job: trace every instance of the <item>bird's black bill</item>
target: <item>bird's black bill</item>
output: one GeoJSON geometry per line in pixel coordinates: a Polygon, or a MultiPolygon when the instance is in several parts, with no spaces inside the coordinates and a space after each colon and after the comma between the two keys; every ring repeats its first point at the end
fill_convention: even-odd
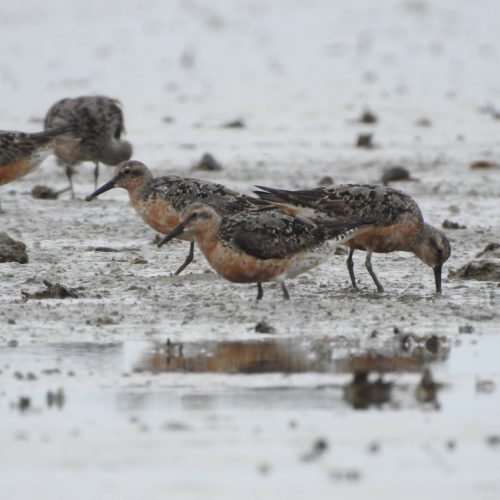
{"type": "Polygon", "coordinates": [[[172,239],[178,236],[183,233],[185,229],[185,225],[182,223],[180,223],[168,234],[159,242],[157,246],[160,248],[161,247],[166,243],[172,239]]]}
{"type": "Polygon", "coordinates": [[[442,273],[442,264],[435,267],[434,268],[434,272],[436,289],[436,293],[440,294],[442,291],[442,285],[441,287],[442,279],[441,275],[442,273]]]}
{"type": "Polygon", "coordinates": [[[99,188],[90,195],[85,198],[86,201],[90,201],[101,194],[115,187],[115,183],[114,180],[111,180],[106,183],[99,188]]]}

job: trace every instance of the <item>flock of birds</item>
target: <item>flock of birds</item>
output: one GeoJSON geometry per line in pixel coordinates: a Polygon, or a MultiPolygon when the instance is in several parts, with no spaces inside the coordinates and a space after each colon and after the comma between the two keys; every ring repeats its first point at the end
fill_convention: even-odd
{"type": "Polygon", "coordinates": [[[347,265],[353,289],[357,289],[353,263],[354,250],[367,251],[365,265],[379,292],[385,291],[371,265],[372,253],[403,251],[411,252],[434,270],[436,293],[441,293],[442,267],[451,254],[450,243],[443,232],[425,223],[419,207],[411,197],[401,191],[378,185],[350,184],[295,191],[259,186],[255,197],[238,193],[222,185],[201,180],[170,175],[155,178],[145,164],[132,160],[132,145],[121,138],[125,130],[122,110],[119,101],[103,96],[84,96],[59,100],[48,110],[44,123],[45,131],[36,133],[0,132],[0,186],[32,172],[51,151],[65,170],[74,199],[72,176],[75,166],[84,161],[94,162],[95,191],[85,199],[89,201],[115,187],[126,189],[133,207],[148,225],[164,235],[159,247],[174,238],[190,242],[190,249],[185,261],[175,272],[180,273],[193,261],[195,242],[215,271],[229,281],[241,283],[257,283],[257,300],[263,297],[262,282],[279,281],[285,299],[290,298],[284,280],[298,275],[327,260],[340,243],[349,247],[347,265]],[[112,179],[97,189],[100,163],[117,167],[112,179]]]}

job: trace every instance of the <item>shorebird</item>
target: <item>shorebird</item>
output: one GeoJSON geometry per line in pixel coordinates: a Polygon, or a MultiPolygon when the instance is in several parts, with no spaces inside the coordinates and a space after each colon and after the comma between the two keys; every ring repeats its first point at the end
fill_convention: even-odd
{"type": "Polygon", "coordinates": [[[310,216],[338,220],[348,220],[355,218],[374,217],[374,225],[359,232],[345,243],[350,249],[347,261],[348,270],[353,288],[358,289],[354,272],[353,255],[355,250],[363,250],[367,252],[365,265],[379,292],[385,291],[371,265],[372,253],[387,253],[397,251],[411,252],[434,270],[436,293],[441,293],[442,287],[441,281],[442,267],[452,253],[449,241],[445,234],[436,228],[425,223],[421,212],[416,202],[408,195],[398,190],[378,185],[348,184],[327,188],[293,191],[257,186],[261,191],[256,191],[257,195],[267,201],[285,203],[297,207],[297,212],[310,216]]]}
{"type": "Polygon", "coordinates": [[[58,144],[54,151],[60,165],[64,166],[70,185],[72,195],[74,199],[74,192],[72,178],[75,166],[84,161],[91,161],[95,163],[94,175],[95,187],[97,188],[99,172],[99,163],[114,166],[121,162],[129,159],[132,154],[132,147],[130,143],[120,138],[125,131],[123,113],[119,101],[105,96],[84,96],[75,98],[65,98],[55,103],[49,110],[46,115],[44,124],[46,129],[64,125],[72,125],[75,135],[80,138],[80,142],[63,141],[58,144]]]}
{"type": "Polygon", "coordinates": [[[14,180],[27,174],[37,168],[59,141],[62,140],[65,134],[69,136],[67,140],[77,142],[69,133],[74,129],[70,126],[66,125],[65,126],[53,128],[42,132],[32,133],[27,133],[15,131],[0,131],[0,185],[6,184],[14,180]]]}
{"type": "MultiPolygon", "coordinates": [[[[180,211],[193,202],[203,202],[211,206],[220,214],[235,213],[261,206],[274,206],[263,200],[235,192],[222,185],[191,178],[187,178],[171,175],[154,178],[148,167],[140,161],[131,160],[123,162],[116,167],[113,178],[85,199],[90,201],[101,194],[115,187],[127,189],[131,204],[136,211],[149,226],[160,233],[167,234],[179,224],[180,211]]],[[[179,274],[192,262],[194,255],[194,241],[192,237],[179,235],[181,239],[191,242],[189,253],[185,261],[174,274],[179,274]]]]}
{"type": "Polygon", "coordinates": [[[257,283],[258,292],[257,301],[263,297],[262,283],[274,280],[279,281],[285,300],[290,298],[284,279],[292,278],[320,264],[330,256],[338,244],[353,236],[363,221],[324,221],[317,223],[301,216],[292,216],[273,206],[259,208],[222,216],[209,206],[202,203],[195,203],[182,210],[179,224],[159,242],[159,247],[173,238],[183,235],[194,239],[211,266],[216,272],[229,281],[239,283],[257,283]]]}

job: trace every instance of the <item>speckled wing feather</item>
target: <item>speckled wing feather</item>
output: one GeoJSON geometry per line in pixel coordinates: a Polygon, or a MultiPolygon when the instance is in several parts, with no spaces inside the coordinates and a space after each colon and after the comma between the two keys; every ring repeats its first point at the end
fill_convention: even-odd
{"type": "Polygon", "coordinates": [[[52,148],[54,139],[61,135],[72,131],[72,126],[64,126],[37,133],[26,133],[14,131],[0,131],[0,166],[7,165],[13,162],[27,158],[39,151],[52,148]]]}
{"type": "Polygon", "coordinates": [[[258,186],[262,191],[256,191],[259,196],[269,201],[279,201],[301,207],[312,208],[318,217],[326,216],[341,220],[364,219],[371,218],[376,226],[385,226],[397,223],[405,216],[410,216],[422,222],[422,216],[420,210],[414,200],[403,192],[383,186],[375,185],[348,184],[336,186],[332,188],[321,188],[299,191],[290,191],[258,186]]]}
{"type": "Polygon", "coordinates": [[[262,212],[246,212],[238,216],[226,217],[222,219],[220,228],[221,240],[231,241],[235,247],[259,259],[281,259],[312,247],[321,242],[323,238],[322,231],[314,224],[298,217],[288,216],[277,210],[262,212]]]}
{"type": "Polygon", "coordinates": [[[238,212],[260,206],[269,206],[270,204],[264,200],[257,198],[243,195],[231,190],[220,184],[207,182],[196,179],[186,178],[175,176],[164,176],[152,180],[140,195],[144,198],[157,197],[167,200],[171,203],[174,209],[180,212],[189,205],[195,202],[205,203],[213,208],[221,215],[238,212]]]}

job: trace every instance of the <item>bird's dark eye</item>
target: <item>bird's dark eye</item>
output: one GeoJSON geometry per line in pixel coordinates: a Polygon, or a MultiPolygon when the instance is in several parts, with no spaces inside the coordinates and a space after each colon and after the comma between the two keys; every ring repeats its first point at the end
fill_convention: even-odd
{"type": "Polygon", "coordinates": [[[124,174],[128,175],[130,172],[130,167],[129,169],[128,167],[124,169],[123,172],[124,174]]]}

